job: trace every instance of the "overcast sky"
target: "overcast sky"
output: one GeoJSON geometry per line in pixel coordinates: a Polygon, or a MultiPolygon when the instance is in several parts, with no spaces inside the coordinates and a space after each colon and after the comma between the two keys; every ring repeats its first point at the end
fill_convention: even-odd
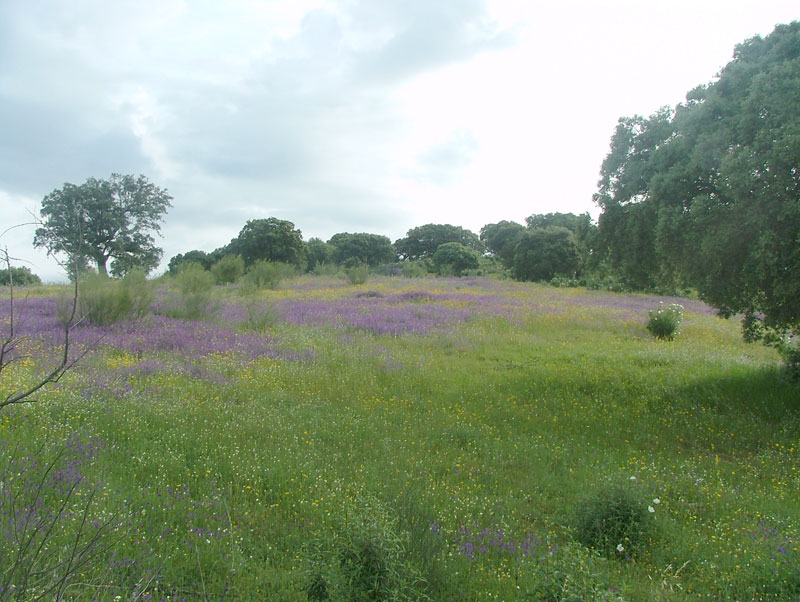
{"type": "MultiPolygon", "coordinates": [[[[396,240],[412,227],[428,223],[452,223],[478,232],[483,225],[506,219],[521,222],[532,213],[597,211],[591,199],[617,119],[680,103],[691,88],[709,81],[731,58],[736,44],[800,17],[797,0],[558,1],[510,0],[32,0],[0,1],[0,230],[29,220],[28,212],[37,212],[43,196],[67,182],[80,184],[90,177],[107,178],[113,173],[143,174],[175,198],[163,226],[164,267],[170,256],[193,249],[210,251],[231,241],[248,219],[276,217],[293,221],[305,236],[326,239],[338,232],[372,232],[396,240]]],[[[32,246],[32,226],[6,232],[0,241],[46,280],[57,280],[60,269],[32,246]]]]}

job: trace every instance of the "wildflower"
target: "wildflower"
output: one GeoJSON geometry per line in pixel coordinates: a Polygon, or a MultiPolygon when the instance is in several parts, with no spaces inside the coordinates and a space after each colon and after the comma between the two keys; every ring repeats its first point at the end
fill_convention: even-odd
{"type": "Polygon", "coordinates": [[[650,513],[654,513],[655,512],[655,508],[651,505],[649,507],[648,505],[648,510],[650,513]]]}
{"type": "Polygon", "coordinates": [[[657,505],[660,504],[660,499],[658,498],[654,498],[653,500],[653,504],[657,505]]]}
{"type": "Polygon", "coordinates": [[[619,543],[616,548],[618,552],[623,553],[625,549],[623,545],[620,543],[619,543]]]}

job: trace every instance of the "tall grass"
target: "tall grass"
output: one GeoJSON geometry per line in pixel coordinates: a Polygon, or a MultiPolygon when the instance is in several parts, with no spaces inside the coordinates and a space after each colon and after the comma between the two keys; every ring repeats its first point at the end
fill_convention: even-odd
{"type": "Polygon", "coordinates": [[[799,406],[797,385],[782,376],[774,349],[742,343],[738,324],[717,318],[694,301],[685,300],[681,336],[665,346],[646,331],[648,312],[660,299],[476,279],[372,279],[375,296],[358,297],[341,280],[304,277],[258,296],[271,311],[270,326],[260,335],[235,330],[249,318],[243,301],[227,296],[218,320],[235,331],[228,350],[189,353],[174,340],[143,344],[135,354],[112,338],[34,406],[0,414],[0,440],[23,453],[35,451],[37,441],[66,441],[79,428],[100,442],[92,462],[80,468],[99,489],[94,499],[110,517],[125,501],[125,534],[109,553],[85,568],[84,581],[68,590],[78,599],[113,599],[135,589],[144,598],[279,600],[343,599],[521,600],[794,600],[800,597],[799,406]],[[635,508],[627,516],[634,528],[593,541],[581,538],[581,518],[606,515],[615,508],[635,508]],[[366,318],[375,314],[412,323],[433,310],[453,319],[381,335],[366,318]],[[249,345],[255,336],[268,337],[275,354],[254,353],[249,345]],[[606,488],[607,483],[628,485],[621,503],[606,488]],[[325,303],[338,309],[323,314],[325,303]]]}

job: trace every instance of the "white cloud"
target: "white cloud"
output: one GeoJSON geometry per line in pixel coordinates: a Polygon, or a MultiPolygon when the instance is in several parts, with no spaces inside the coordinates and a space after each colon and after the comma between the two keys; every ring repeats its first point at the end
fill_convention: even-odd
{"type": "Polygon", "coordinates": [[[670,4],[630,0],[535,3],[524,0],[462,0],[455,2],[372,0],[146,0],[62,2],[11,0],[0,5],[0,112],[7,117],[0,140],[0,200],[3,208],[33,204],[61,184],[120,173],[142,173],[176,197],[164,227],[165,257],[194,248],[210,250],[228,242],[248,219],[270,215],[294,221],[305,235],[326,238],[339,231],[369,231],[398,238],[410,227],[430,222],[450,222],[476,230],[486,223],[552,211],[596,212],[590,200],[617,118],[680,102],[688,89],[708,81],[730,58],[735,44],[796,17],[795,3],[775,0],[761,2],[677,0],[670,4]]]}

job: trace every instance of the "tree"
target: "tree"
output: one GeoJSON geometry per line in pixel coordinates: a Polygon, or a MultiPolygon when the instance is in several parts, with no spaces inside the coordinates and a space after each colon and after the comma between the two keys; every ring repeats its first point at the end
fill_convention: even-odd
{"type": "Polygon", "coordinates": [[[100,274],[107,275],[110,260],[113,275],[122,275],[137,267],[148,273],[157,266],[163,251],[155,245],[151,232],[160,233],[160,221],[171,204],[172,197],[151,183],[143,176],[112,174],[108,181],[91,178],[79,186],[68,183],[44,197],[41,210],[42,224],[35,232],[34,247],[45,247],[50,254],[63,253],[79,262],[85,257],[95,263],[100,274]]]}
{"type": "Polygon", "coordinates": [[[331,260],[332,248],[325,242],[319,238],[313,237],[307,241],[306,245],[307,271],[314,271],[317,267],[327,264],[331,260]]]}
{"type": "Polygon", "coordinates": [[[635,276],[638,282],[681,283],[696,287],[700,296],[727,316],[736,313],[763,317],[767,325],[780,329],[800,328],[800,188],[800,21],[778,26],[767,38],[755,37],[736,47],[733,60],[724,67],[715,81],[690,91],[685,102],[672,110],[664,109],[647,119],[639,117],[620,120],[602,169],[596,200],[601,207],[600,238],[608,261],[635,276]]]}
{"type": "Polygon", "coordinates": [[[523,233],[515,249],[513,269],[513,276],[519,280],[532,281],[549,280],[558,275],[573,277],[580,266],[580,255],[573,233],[565,227],[551,226],[546,228],[537,228],[523,233]]]}
{"type": "Polygon", "coordinates": [[[20,286],[32,285],[37,284],[41,284],[41,280],[38,275],[32,273],[28,267],[23,266],[19,267],[11,266],[5,269],[0,269],[0,285],[5,286],[13,285],[20,286]]]}
{"type": "Polygon", "coordinates": [[[301,231],[290,221],[270,217],[266,219],[248,220],[236,238],[232,240],[226,249],[226,254],[241,255],[247,267],[259,260],[288,263],[297,267],[302,267],[305,261],[305,246],[303,242],[301,231]]]}
{"type": "Polygon", "coordinates": [[[479,256],[476,251],[458,242],[442,243],[437,249],[433,255],[432,260],[437,272],[441,275],[451,274],[457,276],[461,276],[464,271],[470,269],[477,269],[479,265],[479,256]]]}
{"type": "Polygon", "coordinates": [[[448,224],[427,224],[408,230],[406,238],[398,239],[395,243],[395,251],[400,258],[408,260],[431,258],[440,245],[449,242],[457,242],[480,253],[484,252],[485,248],[478,235],[461,227],[448,224]]]}
{"type": "Polygon", "coordinates": [[[208,270],[226,255],[222,254],[208,253],[200,250],[191,250],[184,254],[178,254],[172,257],[168,264],[168,272],[173,275],[177,274],[181,266],[188,263],[196,263],[201,265],[204,269],[208,270]]]}
{"type": "Polygon", "coordinates": [[[480,232],[480,239],[485,244],[486,248],[496,256],[506,268],[511,268],[513,264],[515,248],[525,230],[525,227],[515,222],[504,221],[493,224],[488,224],[483,227],[480,232]]]}
{"type": "Polygon", "coordinates": [[[395,261],[395,252],[390,239],[382,235],[363,233],[338,233],[331,237],[327,243],[332,249],[331,259],[337,264],[351,267],[356,265],[363,264],[373,267],[380,264],[389,263],[395,261]]]}

